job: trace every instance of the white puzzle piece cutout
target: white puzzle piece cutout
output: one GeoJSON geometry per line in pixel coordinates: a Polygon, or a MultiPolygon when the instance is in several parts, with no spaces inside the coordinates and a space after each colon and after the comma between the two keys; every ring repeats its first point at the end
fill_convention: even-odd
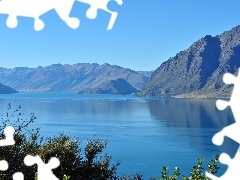
{"type": "Polygon", "coordinates": [[[216,105],[219,110],[223,110],[229,106],[231,107],[232,112],[236,122],[224,128],[218,133],[213,137],[213,143],[219,146],[222,145],[225,136],[226,136],[239,143],[240,145],[240,112],[239,108],[240,100],[240,74],[238,71],[238,76],[236,77],[233,75],[229,73],[226,73],[223,78],[224,83],[229,84],[234,84],[234,85],[230,101],[218,100],[216,101],[216,105]]]}
{"type": "MultiPolygon", "coordinates": [[[[228,73],[226,73],[223,77],[223,79],[224,83],[228,84],[232,84],[234,85],[231,96],[230,101],[218,100],[216,101],[216,105],[219,110],[225,110],[229,105],[232,111],[235,121],[236,122],[224,128],[213,136],[212,141],[214,144],[219,146],[223,144],[224,140],[224,137],[228,137],[233,140],[240,144],[240,111],[239,107],[240,103],[240,69],[239,69],[237,77],[232,74],[228,73]]],[[[212,179],[213,180],[227,180],[232,179],[233,176],[235,180],[236,179],[240,179],[239,169],[240,163],[240,148],[239,148],[234,158],[232,160],[227,154],[223,153],[221,154],[219,160],[221,163],[229,165],[228,166],[228,168],[226,172],[221,177],[217,177],[213,175],[206,172],[206,176],[212,179]]]]}
{"type": "Polygon", "coordinates": [[[234,158],[232,160],[229,155],[225,153],[222,153],[219,158],[219,161],[223,164],[229,165],[228,166],[228,168],[226,172],[221,177],[217,177],[207,172],[206,171],[206,176],[213,180],[228,180],[233,179],[233,178],[237,180],[240,179],[239,169],[240,161],[240,150],[239,148],[234,158]]]}
{"type": "MultiPolygon", "coordinates": [[[[91,19],[95,19],[97,16],[97,12],[98,10],[102,10],[111,14],[110,20],[107,29],[107,30],[111,30],[112,29],[118,15],[118,13],[113,11],[110,11],[107,6],[110,1],[111,0],[75,0],[89,5],[90,5],[90,7],[87,11],[86,14],[87,18],[91,19]]],[[[119,4],[117,5],[122,5],[123,3],[123,1],[121,0],[113,0],[119,4]]]]}
{"type": "MultiPolygon", "coordinates": [[[[54,157],[50,159],[49,163],[46,164],[44,163],[43,162],[39,156],[35,156],[27,155],[24,159],[24,161],[25,165],[30,166],[37,164],[38,170],[37,172],[38,176],[38,180],[47,180],[45,179],[54,180],[59,180],[52,172],[52,170],[60,165],[60,161],[56,158],[54,157]]],[[[14,134],[15,131],[13,127],[9,126],[4,129],[5,139],[1,139],[0,142],[0,146],[6,146],[15,145],[14,134]]],[[[0,163],[0,171],[6,171],[8,168],[8,162],[5,160],[1,160],[0,163]]],[[[13,174],[13,180],[24,180],[24,176],[23,173],[19,172],[17,172],[13,174]]]]}
{"type": "Polygon", "coordinates": [[[9,127],[5,127],[4,131],[5,137],[5,139],[1,139],[0,142],[0,146],[7,146],[14,145],[15,143],[14,137],[13,136],[15,131],[13,127],[11,126],[7,126],[9,127]]]}
{"type": "MultiPolygon", "coordinates": [[[[8,146],[13,145],[15,144],[14,135],[15,130],[14,129],[12,126],[7,126],[7,128],[6,126],[4,130],[5,138],[5,139],[0,140],[0,146],[8,146]]],[[[6,171],[8,168],[8,162],[5,160],[1,160],[0,163],[0,171],[6,171]]],[[[18,173],[14,173],[13,178],[13,180],[24,180],[24,177],[22,173],[20,172],[16,172],[18,173]]]]}
{"type": "MultiPolygon", "coordinates": [[[[14,135],[14,131],[15,131],[13,127],[9,126],[7,126],[7,128],[6,126],[4,130],[5,138],[6,139],[1,139],[0,142],[0,146],[7,146],[14,145],[15,143],[13,135],[14,135]]],[[[0,160],[0,170],[2,171],[6,171],[8,168],[8,162],[5,160],[0,160]]]]}
{"type": "Polygon", "coordinates": [[[47,164],[46,165],[38,155],[36,156],[27,155],[24,159],[24,161],[25,165],[30,166],[37,164],[37,179],[40,180],[60,180],[52,173],[52,169],[53,169],[57,168],[60,164],[60,162],[57,158],[53,157],[51,158],[47,164]]]}
{"type": "Polygon", "coordinates": [[[68,26],[74,29],[78,28],[78,27],[80,23],[79,19],[74,17],[69,17],[72,7],[74,3],[74,0],[1,0],[0,3],[0,14],[5,14],[9,15],[7,19],[6,23],[9,28],[13,28],[17,27],[18,23],[17,17],[20,16],[24,17],[33,18],[34,20],[34,28],[37,32],[38,31],[42,30],[44,27],[44,23],[40,18],[40,16],[53,9],[54,9],[62,20],[65,21],[68,26]]]}
{"type": "Polygon", "coordinates": [[[6,171],[8,168],[8,162],[5,160],[0,160],[0,171],[6,171]]]}
{"type": "MultiPolygon", "coordinates": [[[[45,25],[43,21],[39,18],[44,14],[52,10],[55,10],[60,18],[72,29],[77,29],[80,24],[80,20],[75,17],[69,17],[71,11],[74,4],[75,0],[4,0],[0,0],[0,14],[4,14],[9,15],[7,19],[6,24],[9,28],[16,28],[18,24],[18,20],[17,17],[25,17],[34,19],[34,28],[37,32],[43,29],[45,25]]],[[[97,15],[97,11],[100,9],[107,12],[111,14],[111,17],[108,26],[107,30],[111,30],[117,18],[118,12],[110,11],[107,7],[109,0],[76,0],[77,1],[90,5],[90,8],[87,10],[86,15],[89,19],[95,19],[97,15]]],[[[123,4],[122,0],[113,0],[120,5],[123,4]]]]}
{"type": "Polygon", "coordinates": [[[16,172],[18,173],[14,173],[13,176],[13,180],[24,180],[24,175],[20,172],[16,172]]]}

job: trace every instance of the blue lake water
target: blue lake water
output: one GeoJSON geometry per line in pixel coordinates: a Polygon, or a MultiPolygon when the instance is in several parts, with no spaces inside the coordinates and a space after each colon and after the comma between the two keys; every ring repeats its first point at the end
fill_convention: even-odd
{"type": "MultiPolygon", "coordinates": [[[[13,108],[20,105],[25,114],[29,114],[33,112],[37,117],[36,122],[30,127],[41,127],[41,134],[46,137],[57,135],[62,131],[74,138],[79,138],[82,142],[83,147],[87,139],[92,139],[96,134],[96,138],[109,140],[106,152],[113,157],[113,163],[118,159],[123,162],[119,167],[118,174],[126,174],[143,173],[145,179],[150,179],[151,176],[158,177],[164,165],[170,166],[170,172],[173,172],[176,166],[181,168],[181,172],[185,175],[189,175],[192,166],[196,164],[199,157],[206,157],[206,164],[209,163],[213,156],[221,152],[227,152],[232,158],[239,145],[227,138],[221,147],[213,145],[211,139],[213,135],[224,127],[234,122],[234,120],[230,109],[219,111],[215,106],[215,100],[208,99],[204,100],[164,98],[150,98],[136,97],[133,95],[87,95],[71,93],[18,93],[20,94],[0,95],[0,114],[4,116],[9,102],[13,108]]],[[[221,166],[219,176],[226,170],[226,166],[219,164],[221,166]]]]}

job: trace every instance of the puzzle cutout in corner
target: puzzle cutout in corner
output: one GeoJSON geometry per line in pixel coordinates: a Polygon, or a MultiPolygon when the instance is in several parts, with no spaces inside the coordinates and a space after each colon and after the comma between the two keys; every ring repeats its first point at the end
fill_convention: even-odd
{"type": "MultiPolygon", "coordinates": [[[[43,21],[39,17],[51,10],[55,10],[60,18],[72,29],[76,29],[80,26],[80,21],[78,18],[69,16],[73,6],[75,0],[4,0],[0,0],[0,14],[4,14],[9,15],[7,19],[6,24],[9,28],[16,28],[18,24],[17,16],[32,18],[34,19],[34,30],[38,31],[42,30],[45,26],[43,21]]],[[[86,13],[87,18],[92,19],[96,19],[98,10],[103,10],[111,15],[107,30],[111,30],[112,29],[118,15],[118,13],[114,11],[109,10],[107,6],[111,0],[77,0],[76,1],[90,5],[90,7],[86,13]]],[[[123,0],[113,0],[119,5],[123,4],[123,0]]]]}
{"type": "MultiPolygon", "coordinates": [[[[219,146],[223,144],[224,138],[224,137],[228,137],[240,144],[240,113],[239,109],[240,97],[240,69],[239,69],[237,77],[232,74],[228,73],[226,73],[223,77],[223,82],[226,84],[233,84],[234,86],[230,100],[231,101],[217,100],[216,105],[219,110],[225,110],[229,105],[231,109],[235,119],[235,123],[232,124],[224,128],[213,136],[212,140],[214,144],[219,146]]],[[[235,180],[236,179],[240,179],[239,169],[240,161],[240,148],[239,148],[235,155],[235,156],[232,160],[229,155],[225,153],[222,153],[219,158],[219,161],[223,164],[229,165],[227,170],[221,177],[217,177],[207,172],[206,171],[206,176],[213,180],[227,180],[232,179],[233,176],[235,180]]]]}
{"type": "MultiPolygon", "coordinates": [[[[52,173],[52,169],[56,168],[60,165],[60,161],[57,158],[53,157],[51,158],[47,164],[43,163],[43,162],[39,156],[35,156],[27,155],[24,159],[24,164],[28,166],[33,166],[31,165],[37,164],[37,179],[40,180],[47,180],[45,179],[52,180],[60,180],[52,173]]],[[[13,136],[14,134],[14,128],[10,126],[9,126],[4,129],[5,139],[0,140],[0,146],[7,146],[14,145],[15,143],[13,136]]],[[[6,171],[8,168],[8,162],[4,160],[0,160],[0,171],[6,171]]],[[[24,176],[23,173],[19,172],[17,172],[13,174],[13,180],[24,180],[24,176]]]]}

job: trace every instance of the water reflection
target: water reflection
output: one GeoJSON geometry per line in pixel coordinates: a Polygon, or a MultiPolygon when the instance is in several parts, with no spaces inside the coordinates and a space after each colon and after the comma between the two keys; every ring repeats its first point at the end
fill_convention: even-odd
{"type": "Polygon", "coordinates": [[[120,114],[131,114],[131,112],[139,111],[139,107],[141,110],[144,106],[136,100],[132,99],[118,99],[113,97],[112,99],[104,99],[103,95],[101,99],[94,98],[96,99],[91,98],[81,99],[82,96],[79,95],[79,99],[75,98],[47,98],[39,96],[38,98],[33,97],[33,98],[0,98],[0,104],[2,108],[0,110],[1,111],[7,107],[8,103],[11,103],[13,107],[20,105],[26,109],[36,109],[37,112],[42,111],[45,113],[56,114],[54,113],[80,114],[109,114],[113,115],[120,114]]]}
{"type": "MultiPolygon", "coordinates": [[[[37,121],[33,124],[41,128],[41,132],[46,136],[55,135],[63,131],[73,136],[80,137],[82,140],[91,139],[95,133],[99,139],[109,139],[108,152],[112,156],[125,162],[120,168],[121,172],[135,173],[140,171],[145,173],[145,179],[149,179],[149,175],[158,176],[162,166],[167,165],[173,168],[177,166],[182,168],[182,172],[186,175],[199,157],[205,157],[208,163],[213,155],[222,152],[226,152],[233,157],[238,145],[233,141],[226,139],[223,146],[219,147],[212,144],[211,139],[214,134],[222,128],[234,122],[234,120],[230,109],[219,111],[215,106],[215,100],[200,100],[163,98],[159,99],[147,98],[140,98],[132,96],[91,95],[83,95],[64,93],[29,93],[23,94],[21,93],[17,95],[0,96],[0,114],[4,114],[8,103],[12,103],[12,107],[22,106],[22,110],[27,113],[34,112],[37,117],[37,121]]],[[[220,171],[224,172],[223,167],[220,171]]]]}
{"type": "Polygon", "coordinates": [[[222,128],[234,122],[234,120],[230,107],[223,111],[219,111],[215,105],[215,100],[184,99],[163,98],[159,99],[152,99],[148,101],[148,107],[150,111],[152,116],[153,116],[168,127],[195,128],[222,128]]]}
{"type": "Polygon", "coordinates": [[[232,157],[234,156],[239,146],[236,142],[226,137],[224,143],[219,147],[214,145],[211,140],[213,135],[219,131],[223,128],[235,122],[231,109],[229,108],[223,111],[218,110],[215,105],[216,100],[210,99],[182,99],[164,98],[159,99],[152,99],[148,101],[148,107],[151,115],[155,117],[162,126],[165,126],[170,128],[169,130],[173,129],[174,133],[178,136],[183,136],[188,137],[189,141],[193,148],[201,149],[205,152],[210,152],[212,151],[216,153],[226,152],[232,157]],[[180,133],[176,130],[180,128],[184,129],[180,133]]]}

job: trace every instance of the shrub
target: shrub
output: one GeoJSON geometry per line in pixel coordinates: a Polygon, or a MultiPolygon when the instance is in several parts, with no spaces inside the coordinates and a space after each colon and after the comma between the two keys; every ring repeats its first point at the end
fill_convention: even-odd
{"type": "MultiPolygon", "coordinates": [[[[190,176],[187,177],[187,176],[182,175],[182,180],[209,180],[211,179],[205,176],[205,172],[203,172],[204,168],[203,169],[202,165],[205,159],[203,158],[199,158],[198,161],[197,165],[193,166],[193,167],[190,173],[190,176]]],[[[168,166],[164,166],[162,170],[161,175],[159,178],[159,180],[176,180],[180,177],[181,173],[180,172],[180,168],[176,167],[173,175],[169,175],[168,169],[170,168],[168,166]]],[[[213,159],[209,165],[208,163],[208,172],[212,174],[216,174],[219,168],[216,163],[217,163],[219,159],[219,155],[215,155],[213,159]]],[[[152,180],[155,180],[155,178],[152,178],[152,180]]]]}

